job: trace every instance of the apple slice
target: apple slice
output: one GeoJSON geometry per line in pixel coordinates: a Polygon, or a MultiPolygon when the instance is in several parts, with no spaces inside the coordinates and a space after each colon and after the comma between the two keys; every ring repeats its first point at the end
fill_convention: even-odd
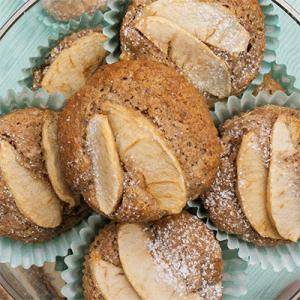
{"type": "Polygon", "coordinates": [[[57,143],[57,123],[55,119],[51,115],[49,111],[46,111],[44,118],[44,124],[42,130],[42,145],[44,152],[45,163],[49,178],[53,188],[59,199],[65,202],[70,204],[70,207],[74,207],[79,200],[79,195],[72,191],[69,185],[67,184],[64,173],[63,173],[59,157],[59,151],[57,143]]]}
{"type": "Polygon", "coordinates": [[[260,147],[257,135],[253,131],[249,131],[243,138],[237,157],[237,173],[236,194],[244,213],[252,226],[261,236],[277,239],[282,239],[274,227],[269,218],[267,210],[267,184],[268,170],[263,158],[263,151],[260,147]]]}
{"type": "Polygon", "coordinates": [[[280,114],[273,127],[271,135],[271,141],[270,145],[271,149],[271,155],[268,178],[267,195],[267,205],[270,216],[279,233],[283,238],[291,240],[295,242],[300,238],[300,206],[299,197],[300,193],[299,176],[296,171],[300,161],[295,161],[295,157],[298,153],[296,145],[286,124],[286,118],[280,114]]]}
{"type": "Polygon", "coordinates": [[[121,159],[125,165],[130,165],[133,170],[142,174],[145,182],[145,189],[154,199],[160,209],[175,214],[180,212],[186,204],[187,198],[185,181],[185,177],[179,162],[170,150],[161,136],[157,128],[143,115],[135,115],[133,111],[125,107],[107,102],[102,104],[101,109],[108,117],[116,142],[119,154],[121,159]]]}
{"type": "Polygon", "coordinates": [[[241,52],[246,51],[250,40],[250,33],[240,24],[236,15],[229,9],[222,5],[208,1],[186,0],[160,0],[154,2],[149,5],[144,7],[140,15],[135,20],[135,23],[146,17],[155,16],[164,18],[175,23],[191,33],[204,42],[236,56],[241,52]]]}
{"type": "Polygon", "coordinates": [[[92,162],[94,174],[94,178],[96,193],[96,197],[100,210],[109,215],[114,211],[121,198],[123,191],[123,180],[124,176],[122,167],[121,166],[114,137],[106,116],[102,115],[95,115],[90,120],[87,127],[87,133],[88,149],[92,162]]]}
{"type": "Polygon", "coordinates": [[[41,86],[46,89],[50,95],[56,91],[60,91],[67,100],[70,97],[78,90],[85,85],[87,81],[94,73],[102,63],[108,53],[103,47],[103,42],[108,39],[103,33],[94,32],[80,38],[73,43],[72,43],[70,47],[63,50],[52,63],[42,79],[41,86]]]}
{"type": "Polygon", "coordinates": [[[289,117],[286,122],[288,126],[289,131],[290,131],[292,136],[291,136],[294,142],[298,143],[300,139],[300,123],[298,118],[294,117],[289,117]]]}
{"type": "Polygon", "coordinates": [[[193,35],[181,27],[174,23],[163,18],[154,16],[144,18],[135,24],[135,27],[161,51],[173,61],[177,66],[198,89],[203,92],[205,91],[220,98],[223,98],[229,96],[231,91],[231,78],[229,70],[224,61],[217,56],[203,43],[193,35]]]}
{"type": "Polygon", "coordinates": [[[40,178],[36,177],[34,173],[22,166],[17,162],[18,154],[14,148],[6,141],[2,140],[0,143],[0,164],[2,176],[8,187],[13,197],[18,208],[23,215],[35,224],[41,227],[48,228],[53,228],[59,226],[62,220],[62,213],[59,199],[57,197],[52,188],[47,182],[40,178]]]}
{"type": "Polygon", "coordinates": [[[188,299],[195,300],[201,299],[201,297],[194,293],[184,295],[184,291],[177,291],[176,281],[168,280],[168,276],[165,271],[156,264],[154,259],[148,250],[147,242],[149,242],[147,233],[141,224],[133,224],[125,223],[120,226],[118,233],[118,240],[119,254],[123,269],[127,278],[133,287],[143,300],[153,300],[162,299],[167,300],[188,299]]]}
{"type": "Polygon", "coordinates": [[[91,272],[94,279],[103,297],[107,300],[141,300],[140,296],[136,292],[131,285],[127,279],[124,273],[122,268],[114,266],[114,265],[101,259],[101,257],[99,253],[94,250],[91,254],[91,272]]]}

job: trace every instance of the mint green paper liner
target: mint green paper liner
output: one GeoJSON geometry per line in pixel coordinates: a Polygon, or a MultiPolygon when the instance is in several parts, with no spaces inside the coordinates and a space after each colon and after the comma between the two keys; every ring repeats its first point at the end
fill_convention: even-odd
{"type": "MultiPolygon", "coordinates": [[[[68,268],[62,272],[62,279],[65,280],[66,284],[62,289],[62,294],[69,300],[80,300],[84,299],[83,294],[82,280],[83,274],[82,272],[83,268],[84,256],[90,244],[98,234],[100,228],[104,227],[106,221],[105,218],[98,214],[95,213],[88,218],[88,226],[79,231],[80,240],[71,244],[72,254],[67,256],[64,261],[68,268]]],[[[240,296],[247,294],[247,289],[244,283],[247,278],[245,271],[247,267],[247,263],[239,258],[236,250],[229,250],[224,242],[222,248],[223,263],[224,267],[222,284],[223,288],[223,300],[232,300],[239,299],[240,296]]]]}
{"type": "MultiPolygon", "coordinates": [[[[9,263],[13,267],[21,266],[27,269],[33,265],[42,266],[45,261],[52,262],[56,261],[56,256],[66,256],[72,242],[80,241],[79,231],[85,227],[86,227],[86,223],[83,221],[69,230],[59,234],[49,240],[39,244],[27,244],[16,240],[12,238],[0,237],[0,263],[9,263]]],[[[40,89],[34,93],[29,88],[25,88],[17,95],[13,90],[9,90],[5,98],[0,98],[0,116],[7,114],[11,111],[28,107],[40,107],[60,111],[63,107],[65,103],[65,100],[60,93],[48,94],[45,89],[40,89]]]]}
{"type": "MultiPolygon", "coordinates": [[[[275,62],[276,54],[275,50],[278,48],[279,44],[278,36],[280,32],[280,28],[277,26],[278,20],[278,16],[273,13],[274,8],[270,0],[258,0],[259,3],[265,18],[264,21],[265,25],[266,37],[266,50],[258,75],[254,80],[250,86],[248,87],[247,92],[253,92],[254,86],[261,83],[263,79],[263,74],[268,73],[271,69],[271,64],[274,60],[275,62]]],[[[119,46],[119,30],[121,25],[122,19],[131,0],[108,0],[108,6],[112,10],[104,14],[104,18],[110,24],[104,30],[105,34],[110,38],[106,45],[106,49],[111,53],[107,58],[107,62],[111,63],[115,62],[119,60],[120,51],[119,46]]]]}
{"type": "MultiPolygon", "coordinates": [[[[108,24],[104,19],[104,15],[100,11],[96,11],[92,17],[84,13],[79,21],[73,20],[70,21],[66,24],[64,26],[58,27],[56,36],[52,36],[48,38],[48,46],[40,46],[38,49],[38,57],[30,57],[29,60],[30,64],[30,68],[25,68],[21,70],[24,76],[24,79],[18,81],[17,83],[21,88],[26,87],[31,87],[32,85],[33,75],[32,70],[43,64],[47,55],[62,39],[68,35],[81,29],[92,28],[98,26],[107,26],[108,24]]],[[[104,49],[106,45],[109,41],[104,41],[104,49]]]]}
{"type": "MultiPolygon", "coordinates": [[[[246,242],[237,238],[235,235],[230,235],[224,232],[219,231],[213,223],[208,219],[206,214],[202,207],[198,208],[197,215],[205,221],[208,227],[216,232],[216,238],[221,242],[226,241],[228,248],[238,250],[238,256],[247,261],[252,265],[259,263],[263,269],[267,269],[270,265],[274,268],[275,272],[279,272],[283,269],[292,272],[295,268],[300,266],[300,239],[298,242],[287,245],[275,246],[258,246],[255,244],[246,242]]],[[[273,104],[274,105],[285,106],[300,110],[300,94],[294,92],[289,96],[281,91],[278,91],[271,96],[266,91],[262,91],[255,97],[249,93],[244,94],[241,100],[235,97],[230,97],[226,104],[219,102],[215,104],[215,111],[210,113],[217,128],[227,119],[229,119],[241,112],[251,111],[257,106],[261,106],[273,104]]],[[[280,77],[292,78],[285,73],[285,68],[281,68],[282,72],[277,76],[280,77]]],[[[198,207],[198,202],[194,201],[191,201],[190,206],[198,207]]],[[[295,88],[291,86],[292,90],[295,88]]]]}

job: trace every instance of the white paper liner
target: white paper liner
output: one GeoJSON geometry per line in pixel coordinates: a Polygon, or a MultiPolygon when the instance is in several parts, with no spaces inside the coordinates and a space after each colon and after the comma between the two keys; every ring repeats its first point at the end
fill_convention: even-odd
{"type": "MultiPolygon", "coordinates": [[[[99,229],[105,225],[105,218],[98,214],[95,213],[88,218],[89,227],[82,229],[79,233],[81,240],[78,242],[71,243],[71,248],[74,254],[68,255],[65,259],[65,264],[67,265],[67,269],[62,272],[62,278],[66,281],[66,285],[62,289],[62,293],[68,300],[75,300],[84,299],[83,294],[82,280],[83,274],[82,272],[83,268],[84,256],[91,243],[98,234],[99,229]]],[[[222,299],[227,300],[232,300],[239,299],[240,296],[247,294],[247,289],[245,285],[246,276],[245,271],[247,267],[247,263],[239,258],[236,251],[229,250],[224,242],[222,246],[223,266],[224,264],[223,280],[222,284],[224,289],[222,299]]]]}
{"type": "MultiPolygon", "coordinates": [[[[45,261],[52,262],[56,261],[56,256],[66,256],[72,242],[80,240],[79,235],[79,231],[86,226],[86,223],[82,222],[69,230],[59,234],[47,241],[37,244],[27,244],[16,240],[12,238],[0,237],[0,263],[10,263],[11,267],[16,267],[20,265],[26,269],[30,268],[32,265],[41,266],[43,265],[45,261]]],[[[63,107],[65,103],[65,100],[60,93],[48,94],[45,89],[41,89],[33,93],[29,88],[24,88],[18,95],[14,91],[9,90],[5,98],[0,98],[0,116],[7,114],[11,111],[28,107],[40,107],[60,111],[63,107]]]]}

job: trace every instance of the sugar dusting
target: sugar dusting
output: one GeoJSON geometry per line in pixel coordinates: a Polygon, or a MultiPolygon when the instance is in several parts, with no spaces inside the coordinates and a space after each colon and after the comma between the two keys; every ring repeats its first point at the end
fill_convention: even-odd
{"type": "MultiPolygon", "coordinates": [[[[205,10],[205,13],[200,13],[198,17],[201,21],[201,30],[208,35],[203,41],[220,60],[224,61],[228,68],[231,79],[231,94],[238,95],[243,92],[257,75],[265,50],[265,37],[263,15],[261,10],[257,1],[248,0],[247,4],[241,4],[242,8],[234,1],[222,1],[218,0],[213,4],[225,7],[225,10],[221,9],[221,13],[217,13],[205,10]],[[224,11],[228,14],[236,15],[238,22],[231,22],[229,17],[223,17],[224,11]],[[212,34],[211,25],[216,26],[220,29],[218,34],[212,34]],[[245,39],[241,33],[236,27],[236,23],[241,26],[241,29],[245,29],[245,39]],[[233,51],[227,51],[219,47],[220,43],[224,43],[225,48],[228,47],[233,51]],[[243,44],[245,46],[240,53],[234,51],[243,44]],[[234,38],[238,42],[234,44],[231,42],[234,38]]],[[[140,18],[143,7],[148,5],[155,1],[145,0],[135,0],[127,12],[123,22],[120,34],[122,52],[121,57],[126,60],[131,59],[146,59],[160,61],[174,68],[182,74],[183,70],[172,59],[169,55],[165,55],[148,39],[139,31],[135,27],[135,20],[140,18]]],[[[185,21],[181,17],[179,22],[184,22],[188,26],[192,23],[191,19],[194,12],[195,1],[187,1],[189,10],[193,12],[189,14],[191,18],[185,21]]],[[[207,100],[210,105],[219,98],[213,95],[208,91],[199,90],[207,100]]],[[[189,63],[192,67],[185,74],[195,73],[198,67],[195,63],[185,62],[186,67],[189,63]]],[[[220,71],[214,73],[213,80],[216,82],[223,82],[220,78],[220,71]]],[[[188,80],[197,87],[191,79],[188,80]]],[[[167,0],[164,3],[168,4],[167,0]]]]}
{"type": "Polygon", "coordinates": [[[220,284],[222,268],[219,263],[221,261],[220,246],[214,238],[212,234],[196,216],[185,217],[189,214],[185,214],[181,216],[163,218],[165,221],[155,223],[155,225],[146,226],[146,230],[150,233],[151,237],[146,243],[156,265],[158,273],[158,280],[162,280],[168,284],[175,286],[175,289],[184,300],[189,293],[196,293],[205,299],[221,299],[222,295],[222,288],[220,284]]]}
{"type": "Polygon", "coordinates": [[[258,137],[259,145],[266,168],[269,168],[270,160],[270,137],[273,125],[279,114],[290,115],[296,115],[299,119],[299,113],[283,107],[265,106],[266,107],[256,108],[253,112],[244,113],[239,116],[225,122],[220,129],[222,137],[220,141],[222,150],[221,157],[221,163],[215,181],[206,193],[204,197],[204,203],[209,212],[210,217],[219,229],[231,234],[238,234],[241,239],[263,245],[271,245],[281,243],[277,240],[271,239],[261,237],[251,226],[243,212],[238,202],[235,192],[237,176],[236,163],[236,159],[243,136],[247,134],[251,130],[255,132],[258,137]]]}

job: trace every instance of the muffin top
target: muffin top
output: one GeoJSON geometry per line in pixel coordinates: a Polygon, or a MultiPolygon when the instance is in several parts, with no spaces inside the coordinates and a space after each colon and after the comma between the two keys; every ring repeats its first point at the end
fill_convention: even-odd
{"type": "Polygon", "coordinates": [[[52,190],[48,171],[45,164],[45,156],[42,144],[43,139],[42,134],[45,121],[45,116],[49,113],[54,120],[57,120],[59,112],[46,110],[32,107],[12,112],[0,118],[0,134],[1,148],[4,142],[7,150],[15,152],[17,165],[25,170],[22,174],[28,175],[31,178],[18,177],[20,174],[11,175],[18,178],[12,183],[6,181],[7,172],[12,172],[3,169],[7,163],[4,160],[8,161],[7,154],[1,150],[0,198],[1,197],[0,213],[1,217],[0,226],[0,234],[7,237],[12,237],[26,243],[38,243],[46,240],[52,237],[58,233],[66,230],[75,225],[90,213],[89,207],[81,200],[71,207],[65,202],[57,200],[61,211],[61,221],[59,225],[52,228],[43,227],[36,224],[30,217],[31,212],[27,218],[20,209],[24,209],[24,205],[19,206],[16,202],[16,196],[21,202],[23,197],[18,196],[15,186],[17,181],[21,186],[21,192],[23,195],[31,193],[29,184],[24,184],[31,179],[38,183],[42,182],[43,186],[52,190]]]}
{"type": "Polygon", "coordinates": [[[103,11],[107,9],[107,0],[62,0],[59,1],[55,0],[41,0],[42,4],[46,12],[51,15],[55,18],[60,21],[68,21],[72,19],[80,19],[83,13],[87,13],[87,14],[91,15],[97,10],[103,11]]]}
{"type": "Polygon", "coordinates": [[[265,164],[266,169],[269,169],[270,155],[270,139],[273,126],[279,115],[282,115],[288,118],[292,117],[299,121],[300,112],[294,109],[279,106],[267,105],[269,106],[258,107],[251,111],[246,113],[242,113],[226,121],[220,126],[221,141],[221,162],[214,182],[211,186],[202,196],[204,205],[208,210],[208,214],[210,218],[219,229],[230,234],[237,234],[238,237],[248,242],[253,242],[259,245],[275,245],[284,244],[290,241],[282,239],[275,239],[263,237],[253,228],[244,213],[238,200],[236,192],[237,186],[237,157],[243,138],[251,131],[257,135],[259,145],[262,150],[262,158],[265,164]]]}
{"type": "MultiPolygon", "coordinates": [[[[111,106],[111,110],[123,112],[122,116],[126,115],[127,121],[120,127],[120,116],[111,128],[115,130],[113,139],[117,141],[120,158],[120,164],[124,173],[124,179],[120,180],[124,190],[122,202],[116,209],[112,218],[125,221],[156,219],[166,213],[160,209],[156,209],[156,201],[147,189],[147,175],[141,171],[140,165],[147,163],[147,155],[154,157],[161,155],[144,154],[159,146],[153,144],[153,140],[158,142],[172,161],[166,165],[155,164],[154,168],[161,174],[172,164],[176,165],[176,171],[183,174],[188,200],[195,199],[213,180],[219,161],[219,148],[217,140],[217,131],[213,124],[207,105],[197,91],[182,75],[160,63],[140,60],[136,61],[119,62],[105,66],[96,73],[84,88],[78,91],[73,97],[69,99],[59,119],[58,134],[62,164],[68,182],[78,190],[95,210],[99,211],[95,199],[95,182],[93,164],[90,157],[95,153],[89,148],[88,129],[91,120],[96,116],[109,113],[109,109],[103,110],[103,105],[111,106]],[[143,126],[155,137],[148,139],[149,146],[140,146],[144,149],[132,157],[123,158],[120,152],[125,143],[119,136],[124,126],[123,136],[127,136],[125,140],[134,139],[143,126]],[[133,122],[131,126],[127,125],[129,121],[133,122]],[[132,161],[139,158],[139,163],[132,161]],[[135,210],[129,211],[133,205],[135,210]]],[[[157,182],[161,176],[169,175],[157,175],[157,182]]]]}
{"type": "Polygon", "coordinates": [[[264,25],[264,17],[257,0],[232,1],[228,0],[216,0],[201,2],[194,0],[179,2],[175,0],[171,1],[136,0],[131,2],[123,21],[120,33],[121,45],[121,60],[138,59],[147,59],[162,62],[187,76],[190,82],[197,86],[203,75],[191,76],[202,62],[205,66],[214,57],[215,63],[203,73],[209,73],[213,89],[220,84],[224,84],[228,81],[230,93],[217,95],[213,91],[205,90],[207,85],[203,87],[199,86],[200,93],[204,95],[205,99],[211,108],[216,101],[225,101],[229,95],[239,96],[250,84],[257,75],[266,47],[266,41],[264,25]],[[182,33],[182,28],[176,31],[186,37],[179,42],[178,33],[172,38],[168,37],[162,38],[167,29],[156,24],[162,23],[165,27],[168,23],[168,33],[171,37],[178,21],[180,26],[199,38],[199,42],[204,41],[205,54],[200,62],[193,58],[194,46],[187,46],[189,57],[183,57],[184,53],[180,52],[181,46],[194,37],[186,38],[187,34],[182,33]],[[225,47],[231,46],[230,37],[232,42],[236,36],[240,42],[236,42],[237,45],[245,43],[245,47],[240,52],[236,53],[224,49],[218,44],[209,40],[210,34],[227,26],[226,20],[230,20],[228,16],[236,18],[236,22],[232,21],[234,31],[240,26],[236,35],[227,28],[229,39],[224,43],[225,47]],[[199,4],[204,5],[211,5],[213,9],[211,13],[202,7],[195,22],[190,14],[198,8],[199,4]],[[170,3],[175,6],[186,4],[181,8],[170,12],[167,8],[161,13],[162,8],[170,3]],[[154,32],[150,32],[149,27],[145,28],[151,18],[157,18],[154,32]],[[156,2],[161,3],[154,8],[144,12],[145,7],[149,7],[156,2]],[[197,36],[200,30],[207,31],[207,37],[197,36]],[[221,66],[211,74],[209,72],[217,64],[221,66]],[[196,32],[197,22],[202,22],[199,30],[196,32]],[[174,47],[178,41],[179,50],[174,47]],[[247,35],[246,41],[240,38],[247,35]],[[224,71],[222,76],[220,72],[221,67],[224,71]],[[221,8],[222,13],[216,13],[221,8]],[[168,39],[168,46],[164,44],[168,39]],[[160,35],[154,35],[160,31],[160,35]]]}
{"type": "MultiPolygon", "coordinates": [[[[151,255],[151,259],[155,266],[155,272],[157,277],[163,281],[164,274],[168,273],[168,279],[165,283],[172,286],[176,285],[175,292],[183,292],[198,299],[196,295],[203,299],[222,299],[221,275],[223,270],[220,246],[214,237],[212,232],[205,226],[201,220],[185,211],[175,216],[166,216],[159,220],[146,223],[142,225],[134,224],[121,224],[113,222],[101,229],[99,234],[89,248],[89,254],[85,257],[84,284],[85,291],[84,292],[86,299],[102,299],[101,291],[102,287],[97,285],[97,280],[94,275],[96,261],[102,260],[117,267],[122,268],[131,283],[131,273],[126,270],[128,266],[126,261],[123,256],[123,245],[121,239],[127,234],[126,230],[140,225],[146,237],[146,245],[147,252],[151,255]]],[[[137,253],[131,253],[138,259],[138,253],[142,249],[136,249],[137,253]]],[[[135,283],[130,284],[135,288],[135,283]]]]}

